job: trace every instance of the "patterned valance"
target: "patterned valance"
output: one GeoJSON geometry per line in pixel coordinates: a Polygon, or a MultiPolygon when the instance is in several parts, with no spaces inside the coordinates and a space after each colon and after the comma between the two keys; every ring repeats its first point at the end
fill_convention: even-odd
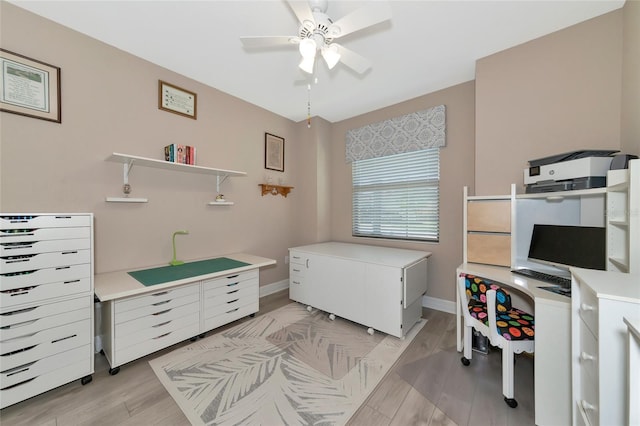
{"type": "Polygon", "coordinates": [[[346,135],[346,160],[349,164],[354,161],[380,157],[432,148],[445,146],[445,105],[440,105],[428,109],[372,124],[356,129],[349,130],[346,135]]]}

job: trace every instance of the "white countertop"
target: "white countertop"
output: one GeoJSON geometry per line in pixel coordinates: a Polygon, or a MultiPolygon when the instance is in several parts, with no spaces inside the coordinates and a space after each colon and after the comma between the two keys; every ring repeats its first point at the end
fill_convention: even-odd
{"type": "MultiPolygon", "coordinates": [[[[96,274],[94,278],[94,291],[97,296],[102,302],[130,296],[153,292],[183,284],[186,284],[205,279],[209,279],[250,270],[270,265],[276,264],[276,260],[248,254],[240,253],[215,256],[215,258],[223,257],[250,264],[241,267],[219,271],[214,273],[201,275],[193,277],[150,286],[145,286],[127,273],[135,270],[118,271],[96,274]]],[[[157,267],[163,267],[168,265],[164,264],[135,269],[136,270],[142,270],[157,267]]],[[[203,260],[205,259],[198,259],[192,261],[203,260]]]]}
{"type": "Polygon", "coordinates": [[[295,250],[305,253],[317,254],[375,264],[402,268],[414,264],[422,259],[430,257],[432,253],[423,251],[394,248],[387,247],[337,242],[327,242],[289,248],[295,250]]]}
{"type": "Polygon", "coordinates": [[[629,302],[634,303],[640,303],[640,274],[632,274],[619,272],[594,270],[579,268],[571,268],[571,273],[576,277],[585,283],[596,293],[599,298],[609,299],[629,302]]]}
{"type": "Polygon", "coordinates": [[[549,291],[543,289],[543,287],[554,287],[554,284],[549,283],[533,279],[513,273],[510,268],[506,267],[471,263],[464,263],[459,266],[457,270],[458,275],[462,270],[466,273],[474,275],[499,282],[509,286],[513,289],[519,290],[523,293],[534,299],[535,303],[549,303],[569,306],[572,298],[549,291]]]}

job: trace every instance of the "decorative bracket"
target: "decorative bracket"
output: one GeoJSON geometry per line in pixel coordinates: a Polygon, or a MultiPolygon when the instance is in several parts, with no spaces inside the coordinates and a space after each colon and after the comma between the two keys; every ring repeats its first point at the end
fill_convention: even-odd
{"type": "Polygon", "coordinates": [[[262,188],[261,192],[263,197],[266,194],[278,195],[279,194],[286,198],[287,196],[294,187],[288,186],[277,185],[265,184],[258,184],[262,188]]]}

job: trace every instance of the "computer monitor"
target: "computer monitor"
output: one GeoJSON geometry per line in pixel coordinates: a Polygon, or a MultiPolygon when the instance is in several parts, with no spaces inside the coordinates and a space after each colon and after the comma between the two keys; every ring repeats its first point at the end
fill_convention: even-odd
{"type": "Polygon", "coordinates": [[[563,269],[567,269],[572,266],[590,269],[606,270],[606,231],[604,227],[579,226],[534,224],[528,256],[528,260],[554,266],[563,269]]]}

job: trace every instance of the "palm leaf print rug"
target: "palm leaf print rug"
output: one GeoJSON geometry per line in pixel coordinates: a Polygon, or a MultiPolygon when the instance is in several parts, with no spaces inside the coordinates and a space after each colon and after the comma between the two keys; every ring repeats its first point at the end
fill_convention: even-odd
{"type": "Polygon", "coordinates": [[[377,385],[427,321],[422,318],[402,340],[377,331],[373,336],[368,334],[365,327],[340,318],[330,320],[327,313],[316,310],[308,312],[302,304],[292,303],[285,306],[193,343],[150,361],[152,369],[193,425],[237,425],[241,424],[280,425],[340,425],[346,423],[377,385]]]}

